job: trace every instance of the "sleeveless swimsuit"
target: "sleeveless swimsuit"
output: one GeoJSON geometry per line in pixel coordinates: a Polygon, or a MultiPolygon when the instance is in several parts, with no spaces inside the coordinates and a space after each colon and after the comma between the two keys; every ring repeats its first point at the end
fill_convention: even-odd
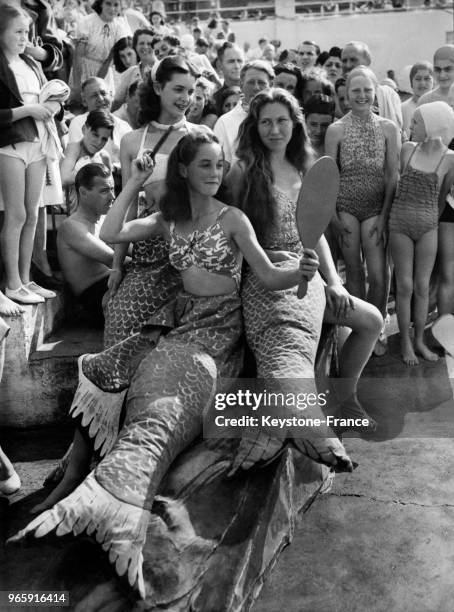
{"type": "Polygon", "coordinates": [[[395,198],[392,205],[389,221],[389,231],[403,233],[416,242],[428,231],[437,228],[439,213],[438,200],[440,189],[438,176],[437,172],[446,154],[446,151],[439,161],[434,171],[426,172],[412,167],[410,163],[419,145],[416,145],[405,167],[399,182],[395,198]]]}
{"type": "Polygon", "coordinates": [[[242,258],[232,248],[232,242],[228,239],[220,222],[229,207],[225,206],[219,213],[214,223],[204,230],[195,230],[188,236],[183,236],[175,233],[175,222],[170,223],[170,231],[171,235],[169,253],[169,259],[174,268],[180,271],[186,270],[193,266],[215,273],[232,277],[239,289],[241,277],[241,264],[242,258]]]}
{"type": "Polygon", "coordinates": [[[340,171],[340,185],[337,203],[337,210],[347,212],[362,222],[381,213],[385,191],[385,177],[384,172],[386,149],[385,137],[378,117],[372,113],[365,119],[357,117],[350,112],[345,118],[344,136],[340,144],[338,164],[340,171]]]}

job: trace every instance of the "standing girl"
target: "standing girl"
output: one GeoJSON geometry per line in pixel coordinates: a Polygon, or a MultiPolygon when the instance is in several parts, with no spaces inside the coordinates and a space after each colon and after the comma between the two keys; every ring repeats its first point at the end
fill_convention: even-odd
{"type": "MultiPolygon", "coordinates": [[[[392,121],[379,117],[372,112],[376,90],[378,84],[374,73],[366,67],[359,67],[349,73],[346,83],[346,91],[351,111],[327,129],[325,144],[325,152],[338,162],[340,173],[340,186],[337,204],[337,213],[334,222],[338,232],[346,267],[346,286],[350,293],[375,305],[385,319],[387,311],[389,272],[386,260],[384,232],[397,181],[397,174],[400,136],[397,127],[392,121]],[[368,288],[366,299],[366,279],[364,271],[363,257],[366,261],[368,288]]],[[[382,355],[385,351],[386,337],[383,328],[375,352],[382,355]]]]}
{"type": "MultiPolygon", "coordinates": [[[[37,220],[39,202],[44,183],[46,168],[46,152],[43,147],[46,136],[45,121],[51,121],[55,112],[61,107],[54,103],[38,104],[38,97],[41,89],[46,80],[39,65],[24,52],[28,41],[29,18],[23,10],[9,5],[1,5],[0,11],[0,187],[5,209],[4,222],[1,235],[1,248],[6,274],[6,297],[23,304],[35,304],[44,302],[44,298],[55,297],[55,293],[45,289],[30,281],[30,265],[37,220]]],[[[11,311],[8,303],[0,297],[0,313],[17,315],[17,311],[11,311]]]]}
{"type": "Polygon", "coordinates": [[[436,361],[439,357],[427,347],[423,337],[428,311],[430,277],[437,253],[437,235],[440,212],[445,205],[446,196],[454,180],[454,152],[449,150],[448,145],[454,136],[454,111],[444,102],[431,102],[420,107],[414,112],[411,127],[412,142],[407,142],[402,146],[401,161],[402,173],[389,219],[390,243],[391,254],[395,267],[397,286],[397,315],[401,339],[402,360],[408,365],[418,365],[415,349],[425,360],[436,361]],[[411,296],[415,298],[413,313],[415,333],[414,348],[410,338],[411,296]]]}

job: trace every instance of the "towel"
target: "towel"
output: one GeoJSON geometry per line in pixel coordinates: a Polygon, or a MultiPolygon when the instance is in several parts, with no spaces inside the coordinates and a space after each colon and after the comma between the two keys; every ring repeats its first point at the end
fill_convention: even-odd
{"type": "MultiPolygon", "coordinates": [[[[58,160],[63,157],[63,153],[54,119],[53,118],[43,123],[45,126],[45,133],[41,143],[41,148],[43,152],[48,160],[58,160]]],[[[70,92],[70,87],[63,81],[58,79],[54,79],[47,82],[42,88],[39,95],[39,103],[51,102],[57,102],[61,104],[69,98],[70,92]]]]}

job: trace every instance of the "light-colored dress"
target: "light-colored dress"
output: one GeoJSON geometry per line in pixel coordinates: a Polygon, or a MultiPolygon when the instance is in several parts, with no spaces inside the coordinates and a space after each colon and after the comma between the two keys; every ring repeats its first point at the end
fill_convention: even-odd
{"type": "MultiPolygon", "coordinates": [[[[78,39],[83,38],[87,39],[88,43],[82,43],[82,55],[80,61],[81,70],[80,75],[80,83],[73,83],[71,74],[70,81],[70,85],[79,87],[87,78],[97,75],[103,63],[107,58],[115,43],[122,38],[132,36],[131,30],[125,18],[121,17],[116,17],[110,22],[103,21],[97,13],[91,13],[80,20],[78,27],[77,34],[78,39]]],[[[114,77],[112,65],[104,78],[112,94],[114,93],[114,77]]]]}

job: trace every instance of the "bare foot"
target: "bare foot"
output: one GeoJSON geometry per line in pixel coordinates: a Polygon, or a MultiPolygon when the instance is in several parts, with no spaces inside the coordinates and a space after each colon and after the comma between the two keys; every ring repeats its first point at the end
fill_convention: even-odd
{"type": "Polygon", "coordinates": [[[31,514],[39,514],[52,507],[58,502],[68,496],[84,479],[87,474],[86,473],[80,474],[82,473],[71,474],[67,471],[60,482],[44,501],[33,507],[30,511],[31,514]]]}
{"type": "Polygon", "coordinates": [[[419,364],[419,360],[416,356],[411,339],[409,338],[401,338],[401,347],[402,359],[405,364],[409,366],[414,366],[419,364]]]}
{"type": "Polygon", "coordinates": [[[25,312],[24,308],[14,302],[8,298],[0,291],[0,315],[7,316],[19,316],[25,312]]]}
{"type": "Polygon", "coordinates": [[[415,340],[415,348],[422,357],[426,360],[433,362],[435,362],[439,360],[439,356],[428,348],[424,341],[420,340],[415,340]]]}

